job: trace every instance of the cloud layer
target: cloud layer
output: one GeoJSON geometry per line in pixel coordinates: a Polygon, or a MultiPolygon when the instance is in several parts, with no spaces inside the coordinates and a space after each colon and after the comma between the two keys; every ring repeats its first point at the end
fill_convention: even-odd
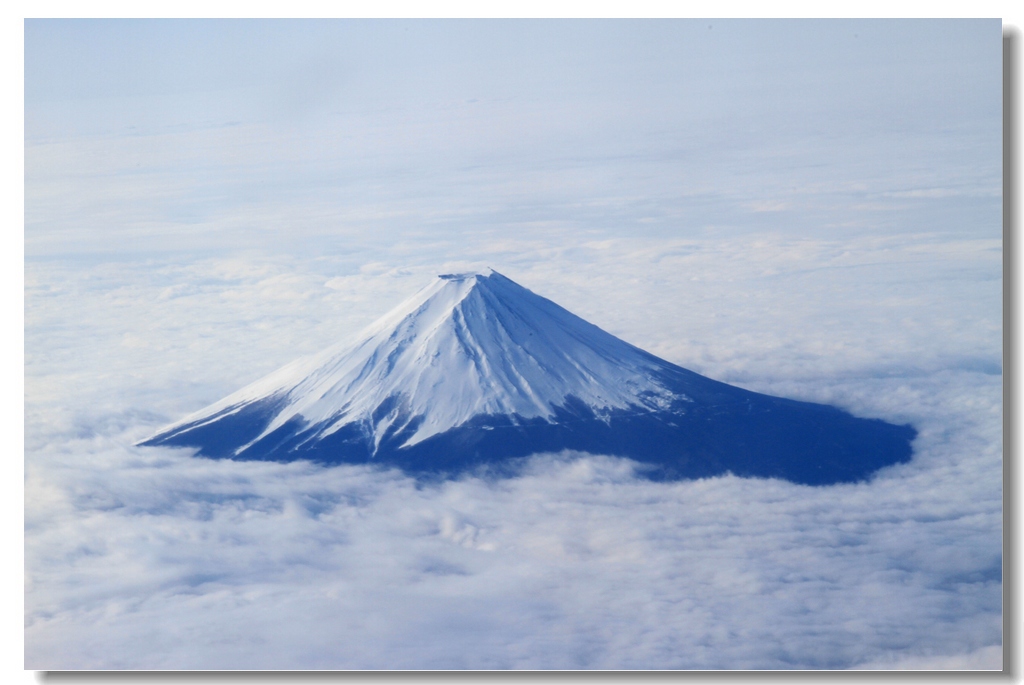
{"type": "Polygon", "coordinates": [[[967,466],[927,449],[937,465],[892,470],[872,484],[811,489],[782,482],[723,478],[663,485],[638,479],[622,460],[574,455],[536,458],[519,478],[494,482],[476,479],[422,487],[401,475],[362,468],[216,462],[165,454],[139,456],[111,439],[68,445],[76,455],[91,454],[87,465],[65,456],[29,478],[28,495],[36,505],[28,524],[30,561],[28,667],[60,668],[844,668],[898,654],[959,654],[1000,642],[999,500],[979,481],[998,482],[998,454],[980,454],[967,466]]]}
{"type": "MultiPolygon", "coordinates": [[[[884,470],[872,483],[821,488],[730,477],[665,485],[636,477],[629,462],[608,457],[566,454],[537,457],[517,478],[419,485],[401,474],[367,468],[216,462],[169,450],[132,448],[133,441],[271,367],[363,324],[357,316],[340,324],[315,319],[330,306],[367,314],[421,274],[367,270],[326,280],[293,262],[231,260],[159,267],[119,264],[81,270],[33,269],[27,384],[27,665],[32,668],[841,668],[907,659],[993,663],[991,647],[1001,640],[1001,384],[992,342],[972,327],[940,337],[927,307],[950,304],[939,287],[916,299],[898,297],[920,277],[905,266],[893,280],[891,312],[831,320],[837,336],[813,331],[822,308],[796,289],[774,313],[788,322],[769,355],[761,338],[719,338],[712,304],[694,306],[689,328],[699,347],[678,344],[661,353],[685,364],[687,355],[702,350],[706,374],[741,379],[755,389],[839,404],[862,415],[911,422],[920,430],[912,463],[884,470]],[[860,339],[883,339],[893,317],[909,323],[917,317],[933,326],[906,351],[897,339],[848,356],[860,339]],[[830,337],[838,355],[816,351],[830,337]]],[[[621,298],[630,298],[628,273],[660,280],[646,251],[578,264],[578,272],[621,285],[621,298]]],[[[722,282],[748,272],[747,244],[707,241],[691,246],[722,282]]],[[[969,276],[992,265],[987,248],[953,253],[935,246],[922,259],[935,274],[952,267],[969,276]]],[[[956,315],[983,319],[997,307],[973,276],[948,286],[968,299],[956,315]]],[[[764,251],[765,270],[800,279],[789,250],[764,251]]],[[[840,293],[848,268],[816,269],[810,281],[840,293]]],[[[890,253],[894,263],[907,265],[922,243],[890,253]]],[[[550,282],[570,294],[585,288],[565,277],[550,282]]],[[[744,278],[767,289],[778,274],[744,278]]],[[[740,317],[747,295],[731,290],[740,317]]],[[[639,325],[627,338],[646,345],[639,325]]],[[[616,306],[621,321],[631,321],[627,307],[616,306]]]]}

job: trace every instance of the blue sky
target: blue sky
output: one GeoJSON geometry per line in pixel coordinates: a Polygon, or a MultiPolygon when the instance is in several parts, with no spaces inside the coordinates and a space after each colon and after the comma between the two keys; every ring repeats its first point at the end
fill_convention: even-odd
{"type": "Polygon", "coordinates": [[[560,21],[470,22],[32,21],[25,27],[26,651],[29,667],[633,667],[748,668],[992,665],[1001,642],[1001,42],[999,21],[560,21]],[[864,484],[819,489],[737,478],[659,485],[634,478],[628,463],[601,456],[542,456],[522,477],[499,483],[470,480],[421,491],[397,473],[197,460],[180,451],[133,448],[133,442],[298,357],[351,335],[441,272],[490,266],[633,344],[704,375],[772,394],[835,404],[855,413],[918,426],[915,459],[864,484]]]}

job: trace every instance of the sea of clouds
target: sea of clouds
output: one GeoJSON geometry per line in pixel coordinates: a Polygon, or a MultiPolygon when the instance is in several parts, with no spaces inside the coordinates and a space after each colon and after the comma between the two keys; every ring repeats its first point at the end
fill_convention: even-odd
{"type": "Polygon", "coordinates": [[[711,282],[686,280],[687,301],[656,295],[678,267],[668,255],[640,249],[578,264],[559,259],[560,273],[506,271],[529,287],[581,293],[576,311],[673,361],[752,389],[836,404],[858,414],[914,424],[920,432],[911,463],[884,470],[870,483],[819,488],[729,477],[681,483],[648,483],[625,460],[591,455],[539,455],[517,478],[420,485],[400,473],[361,467],[226,462],[192,458],[187,451],[134,448],[132,442],[301,353],[318,349],[370,319],[373,302],[399,300],[424,274],[362,272],[325,279],[291,261],[206,260],[186,265],[132,264],[30,269],[26,356],[26,651],[29,668],[843,668],[927,657],[973,659],[998,667],[1001,635],[1001,384],[999,368],[999,244],[981,240],[957,250],[917,238],[864,250],[859,257],[890,276],[857,297],[845,293],[863,283],[862,269],[785,267],[795,252],[820,265],[828,245],[765,246],[758,260],[773,275],[751,274],[746,249],[698,240],[687,254],[711,282]],[[889,301],[858,311],[858,298],[889,301]],[[611,273],[645,273],[641,284],[611,273]],[[919,269],[934,277],[925,289],[919,269]],[[772,285],[781,278],[804,287],[772,285]]]}
{"type": "Polygon", "coordinates": [[[571,48],[553,76],[543,71],[559,42],[522,26],[540,54],[520,70],[507,67],[500,39],[489,58],[512,83],[455,76],[479,73],[448,55],[454,86],[407,75],[394,92],[355,69],[359,103],[316,90],[317,79],[349,62],[313,59],[288,77],[291,107],[260,110],[266,92],[93,94],[64,100],[26,95],[25,372],[25,666],[31,669],[124,668],[740,668],[1000,668],[1002,656],[1002,261],[998,110],[998,32],[933,49],[933,34],[961,35],[933,25],[892,48],[898,68],[870,62],[887,40],[872,23],[807,39],[697,22],[683,47],[646,28],[555,36],[571,48]],[[512,478],[469,477],[433,485],[372,467],[211,461],[182,450],[133,447],[136,441],[296,358],[351,336],[439,274],[487,265],[625,340],[694,371],[757,391],[818,402],[918,428],[913,459],[864,483],[816,487],[730,476],[672,483],[650,483],[625,459],[585,454],[536,455],[512,478]],[[765,63],[728,63],[731,81],[716,71],[711,30],[742,46],[757,36],[765,63]],[[668,55],[704,65],[681,93],[671,89],[668,55]],[[797,59],[824,41],[837,46],[819,71],[797,59]],[[613,68],[627,56],[648,79],[613,68]],[[596,53],[610,69],[597,76],[586,60],[596,53]],[[877,93],[878,68],[891,80],[877,93]]]}

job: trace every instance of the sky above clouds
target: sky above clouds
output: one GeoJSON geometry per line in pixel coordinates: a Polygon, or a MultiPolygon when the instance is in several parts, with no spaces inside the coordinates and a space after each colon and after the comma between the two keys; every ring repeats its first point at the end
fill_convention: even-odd
{"type": "Polygon", "coordinates": [[[999,21],[485,21],[31,21],[25,27],[25,159],[26,667],[31,668],[852,668],[999,666],[1001,656],[1001,42],[999,21]],[[420,486],[399,473],[352,467],[216,462],[132,443],[292,360],[347,338],[442,272],[491,267],[625,340],[701,374],[763,392],[832,404],[861,415],[914,424],[920,432],[912,462],[884,470],[870,483],[819,488],[731,477],[653,484],[635,475],[629,462],[600,455],[539,455],[518,477],[420,486]]]}

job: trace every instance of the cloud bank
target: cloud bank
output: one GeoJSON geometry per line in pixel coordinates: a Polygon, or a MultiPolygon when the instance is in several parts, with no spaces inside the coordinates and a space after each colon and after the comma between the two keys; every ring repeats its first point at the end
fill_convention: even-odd
{"type": "MultiPolygon", "coordinates": [[[[949,307],[944,288],[901,299],[901,288],[917,288],[918,272],[907,266],[922,249],[917,239],[890,254],[892,312],[835,317],[826,336],[814,330],[822,305],[794,288],[773,316],[787,318],[769,355],[761,338],[719,337],[713,296],[696,298],[687,339],[673,340],[672,322],[663,322],[663,355],[764,391],[839,404],[861,415],[911,422],[920,430],[912,463],[883,470],[871,483],[820,488],[730,477],[675,483],[646,482],[625,459],[575,454],[537,456],[515,479],[419,484],[398,472],[370,468],[210,461],[180,451],[131,447],[135,440],[247,378],[361,325],[361,320],[319,321],[315,315],[331,306],[367,314],[421,274],[373,268],[328,280],[291,260],[212,260],[167,266],[116,264],[71,271],[52,266],[34,271],[27,384],[27,666],[39,668],[837,668],[904,663],[993,663],[991,648],[1001,642],[1001,384],[994,344],[972,326],[944,337],[922,331],[911,349],[884,332],[893,319],[930,321],[929,307],[949,307]],[[848,356],[863,339],[891,342],[848,356]]],[[[935,242],[920,264],[937,274],[954,267],[962,277],[947,287],[965,299],[956,316],[984,318],[998,308],[973,275],[993,266],[989,248],[953,253],[935,242]]],[[[647,251],[580,262],[577,271],[620,286],[620,297],[631,297],[628,273],[661,280],[647,251]]],[[[816,269],[812,278],[787,265],[791,250],[764,250],[764,273],[743,282],[768,288],[776,278],[807,278],[837,297],[849,268],[816,269]]],[[[690,246],[723,282],[749,271],[746,245],[706,241],[690,246]]],[[[710,285],[710,292],[731,292],[733,303],[748,299],[735,285],[710,285]]],[[[582,283],[551,278],[566,293],[585,291],[582,283]]],[[[629,308],[617,306],[620,325],[629,326],[629,308]]],[[[589,306],[608,312],[599,297],[589,306]]]]}
{"type": "Polygon", "coordinates": [[[920,473],[888,473],[873,484],[819,488],[729,477],[671,484],[644,482],[620,459],[573,455],[535,458],[521,477],[495,482],[473,478],[424,488],[398,473],[351,467],[214,462],[175,455],[139,456],[112,441],[90,440],[88,465],[60,462],[29,478],[28,494],[40,509],[29,520],[31,577],[27,639],[29,668],[844,668],[882,659],[894,652],[924,656],[968,653],[1000,641],[1000,557],[998,539],[999,502],[982,488],[940,487],[964,479],[953,464],[920,473]]]}

